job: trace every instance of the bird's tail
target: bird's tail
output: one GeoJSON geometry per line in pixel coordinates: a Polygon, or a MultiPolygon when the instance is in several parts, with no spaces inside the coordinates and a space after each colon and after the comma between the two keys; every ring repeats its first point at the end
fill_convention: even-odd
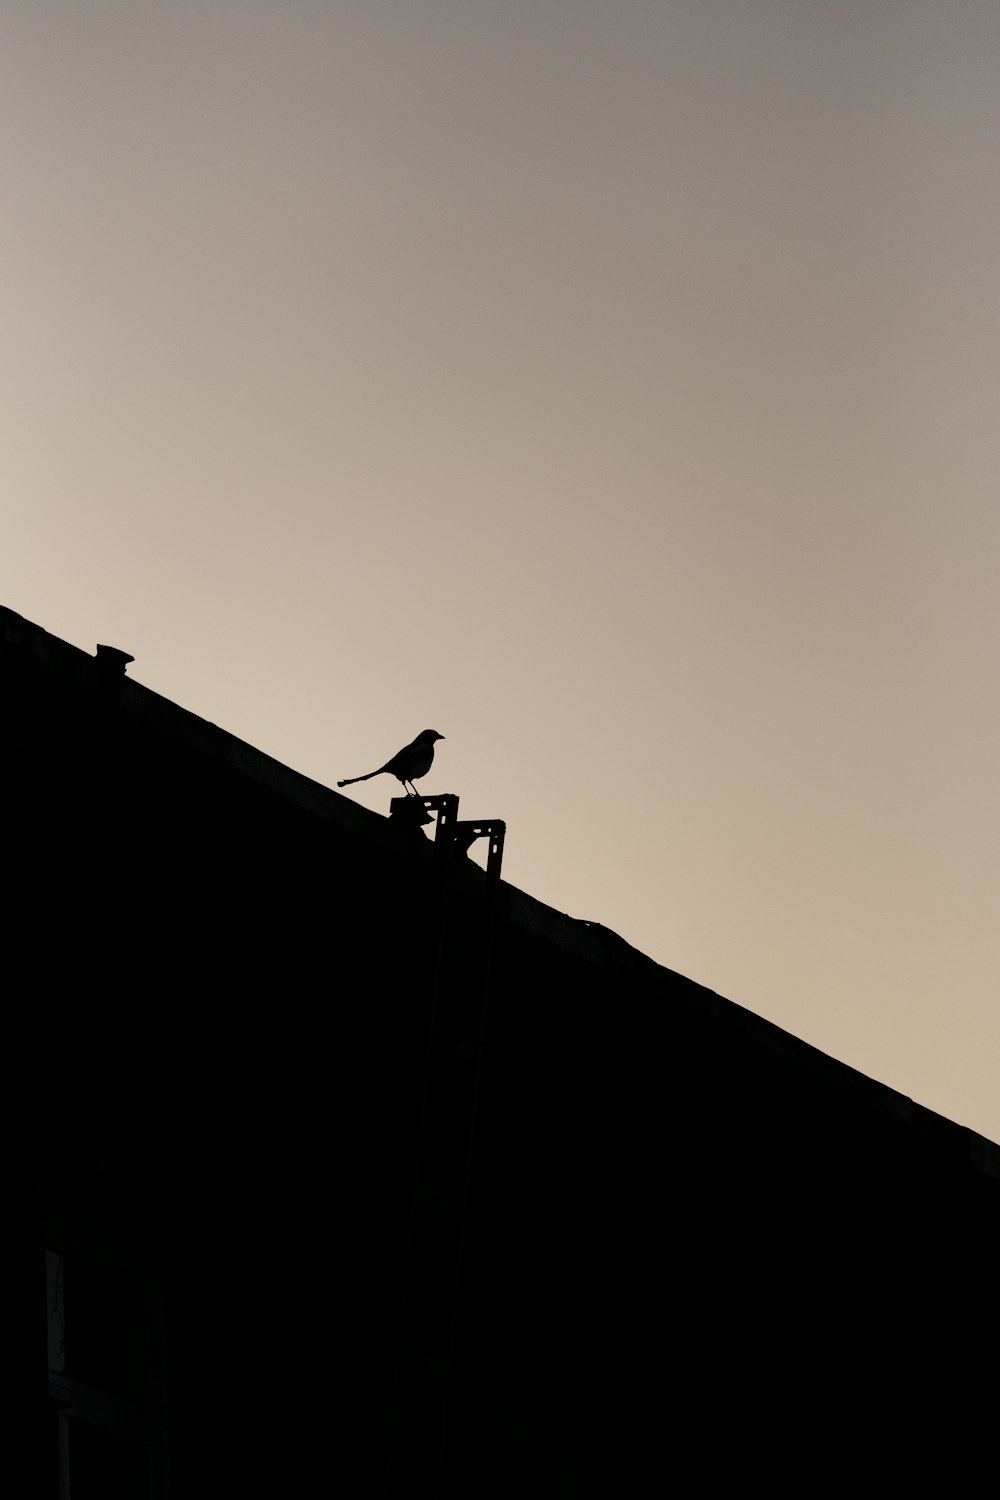
{"type": "Polygon", "coordinates": [[[341,788],[356,782],[367,780],[381,772],[379,771],[374,771],[355,778],[350,778],[343,780],[337,781],[337,787],[341,788]]]}

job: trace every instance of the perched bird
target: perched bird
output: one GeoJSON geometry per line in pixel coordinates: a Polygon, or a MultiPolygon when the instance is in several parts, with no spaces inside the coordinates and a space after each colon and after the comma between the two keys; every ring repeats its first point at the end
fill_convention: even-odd
{"type": "Polygon", "coordinates": [[[412,784],[415,779],[425,776],[430,769],[434,755],[434,743],[445,738],[434,730],[428,729],[423,731],[409,744],[378,769],[359,777],[337,781],[338,788],[371,778],[384,772],[394,775],[403,785],[408,795],[418,795],[412,784]]]}

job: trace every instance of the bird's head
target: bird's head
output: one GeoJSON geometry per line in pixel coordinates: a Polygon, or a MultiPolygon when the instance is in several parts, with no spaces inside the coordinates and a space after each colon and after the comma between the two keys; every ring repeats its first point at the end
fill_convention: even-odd
{"type": "Polygon", "coordinates": [[[446,737],[431,729],[426,729],[417,736],[417,743],[432,744],[438,740],[442,740],[446,737]]]}

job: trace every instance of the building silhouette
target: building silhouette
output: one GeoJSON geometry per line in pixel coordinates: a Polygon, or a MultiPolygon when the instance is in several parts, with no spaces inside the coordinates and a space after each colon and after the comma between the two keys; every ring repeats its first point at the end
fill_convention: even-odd
{"type": "Polygon", "coordinates": [[[155,1500],[203,1495],[515,1497],[987,1494],[995,1487],[1000,1238],[1000,1149],[640,954],[600,925],[572,920],[497,879],[503,827],[462,823],[448,798],[415,823],[416,798],[386,819],[303,777],[126,677],[127,653],[100,646],[92,657],[5,609],[0,614],[5,967],[0,1144],[6,1207],[0,1249],[0,1495],[52,1500],[155,1500]],[[489,874],[465,856],[476,833],[490,843],[489,874]]]}

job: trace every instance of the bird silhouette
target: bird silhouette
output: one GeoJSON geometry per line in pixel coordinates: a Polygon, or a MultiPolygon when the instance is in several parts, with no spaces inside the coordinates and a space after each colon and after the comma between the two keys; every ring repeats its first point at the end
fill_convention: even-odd
{"type": "Polygon", "coordinates": [[[428,729],[421,732],[418,736],[378,769],[361,776],[338,781],[338,788],[369,779],[383,773],[392,774],[400,781],[408,795],[418,795],[412,784],[415,779],[425,777],[431,766],[434,755],[434,743],[445,738],[434,730],[428,729]]]}

